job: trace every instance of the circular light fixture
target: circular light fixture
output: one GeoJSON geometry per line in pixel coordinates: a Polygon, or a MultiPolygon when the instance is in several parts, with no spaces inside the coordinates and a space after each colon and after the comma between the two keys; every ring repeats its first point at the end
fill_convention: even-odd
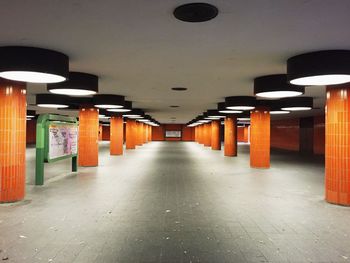
{"type": "Polygon", "coordinates": [[[63,95],[43,94],[37,94],[36,97],[36,104],[38,107],[53,108],[68,108],[67,98],[68,97],[63,95]]]}
{"type": "Polygon", "coordinates": [[[217,7],[207,3],[190,3],[179,6],[175,9],[173,13],[176,18],[182,21],[195,23],[196,22],[203,22],[208,21],[214,18],[218,15],[218,11],[217,7]]]}
{"type": "Polygon", "coordinates": [[[52,84],[47,84],[47,90],[52,93],[57,94],[76,96],[84,96],[96,94],[98,91],[98,77],[95,75],[79,72],[69,72],[69,80],[60,83],[52,84]]]}
{"type": "Polygon", "coordinates": [[[301,95],[305,93],[305,88],[300,86],[292,85],[287,82],[287,74],[276,74],[274,75],[269,75],[258,77],[254,79],[254,94],[259,97],[270,98],[274,99],[279,98],[289,97],[293,97],[301,95]]]}
{"type": "Polygon", "coordinates": [[[33,118],[35,118],[36,114],[37,113],[33,110],[27,110],[27,112],[26,117],[30,119],[33,118]]]}
{"type": "Polygon", "coordinates": [[[212,110],[208,110],[205,114],[205,119],[217,120],[223,118],[224,118],[227,116],[222,113],[221,114],[218,110],[210,109],[212,110]]]}
{"type": "Polygon", "coordinates": [[[125,103],[125,97],[123,96],[111,94],[101,94],[97,95],[94,95],[93,99],[93,103],[95,107],[105,109],[119,108],[123,108],[125,103]]]}
{"type": "Polygon", "coordinates": [[[132,102],[130,101],[125,101],[123,108],[117,108],[107,109],[107,111],[112,112],[118,112],[116,113],[120,112],[118,113],[130,112],[132,109],[132,102]]]}
{"type": "Polygon", "coordinates": [[[133,119],[142,117],[144,114],[144,112],[140,109],[132,109],[132,110],[124,114],[123,113],[123,117],[125,117],[133,119]]]}
{"type": "Polygon", "coordinates": [[[350,50],[326,50],[324,51],[319,51],[302,54],[292,57],[287,60],[287,76],[289,83],[296,85],[310,86],[315,85],[335,85],[350,82],[350,50]]]}
{"type": "Polygon", "coordinates": [[[244,111],[236,110],[232,110],[226,109],[226,105],[225,102],[221,102],[219,103],[218,104],[218,110],[220,113],[227,114],[238,114],[243,112],[244,111]]]}
{"type": "Polygon", "coordinates": [[[290,111],[298,111],[311,110],[313,107],[313,98],[311,97],[298,97],[294,98],[288,98],[282,99],[280,100],[281,106],[281,110],[290,111]]]}
{"type": "Polygon", "coordinates": [[[33,47],[15,46],[5,46],[0,48],[0,77],[11,80],[35,83],[55,83],[64,81],[68,78],[69,72],[69,58],[65,54],[47,49],[33,47]]]}
{"type": "Polygon", "coordinates": [[[170,89],[173,89],[171,90],[178,91],[185,91],[188,89],[184,87],[174,87],[170,89]]]}
{"type": "Polygon", "coordinates": [[[176,105],[172,105],[168,107],[175,108],[179,108],[181,106],[176,105]]]}
{"type": "Polygon", "coordinates": [[[272,115],[287,114],[291,113],[289,112],[291,111],[279,110],[271,110],[270,113],[272,115]]]}
{"type": "Polygon", "coordinates": [[[246,117],[240,117],[238,118],[237,119],[237,120],[242,121],[250,121],[250,118],[246,117]]]}
{"type": "Polygon", "coordinates": [[[256,102],[255,97],[247,96],[232,96],[230,97],[226,97],[225,100],[225,104],[227,109],[232,110],[243,110],[241,111],[247,110],[251,110],[255,108],[255,104],[256,102]]]}

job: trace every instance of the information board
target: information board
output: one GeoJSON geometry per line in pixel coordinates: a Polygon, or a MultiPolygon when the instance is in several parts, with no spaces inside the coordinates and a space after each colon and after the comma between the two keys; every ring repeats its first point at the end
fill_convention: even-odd
{"type": "Polygon", "coordinates": [[[75,155],[77,154],[78,132],[77,125],[67,123],[65,124],[60,124],[50,123],[48,129],[48,159],[50,160],[68,156],[75,155]]]}
{"type": "Polygon", "coordinates": [[[165,137],[168,138],[181,138],[181,131],[165,131],[165,137]]]}

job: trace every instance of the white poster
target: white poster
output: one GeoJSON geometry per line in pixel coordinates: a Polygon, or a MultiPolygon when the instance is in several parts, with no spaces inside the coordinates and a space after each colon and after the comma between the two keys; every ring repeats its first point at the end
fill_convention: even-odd
{"type": "Polygon", "coordinates": [[[54,159],[65,156],[70,155],[77,154],[78,131],[77,125],[68,125],[70,124],[63,125],[59,125],[51,124],[49,127],[49,146],[48,159],[54,159]]]}
{"type": "Polygon", "coordinates": [[[181,138],[181,131],[166,131],[165,133],[165,137],[170,138],[181,138]]]}

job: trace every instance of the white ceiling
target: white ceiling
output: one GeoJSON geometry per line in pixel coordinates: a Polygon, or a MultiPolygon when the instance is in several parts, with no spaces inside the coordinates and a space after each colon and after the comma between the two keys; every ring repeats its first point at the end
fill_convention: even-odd
{"type": "MultiPolygon", "coordinates": [[[[216,103],[222,101],[225,96],[240,95],[253,95],[253,77],[267,74],[286,73],[286,59],[290,56],[309,51],[327,49],[350,49],[350,0],[207,0],[218,7],[220,13],[214,20],[203,23],[187,23],[176,20],[172,14],[173,9],[179,5],[191,1],[169,0],[0,0],[0,45],[22,45],[42,47],[63,52],[70,56],[70,70],[92,73],[100,76],[100,92],[125,95],[127,99],[134,101],[134,106],[142,108],[161,122],[171,122],[170,117],[176,117],[176,123],[186,122],[207,109],[216,107],[216,103]],[[189,88],[187,92],[174,92],[169,89],[178,86],[189,88]],[[181,108],[169,108],[170,105],[179,105],[181,108]]],[[[324,87],[313,87],[307,89],[307,95],[316,96],[316,106],[324,108],[324,87]]],[[[34,103],[32,93],[46,92],[45,85],[28,85],[28,103],[34,103]]],[[[312,111],[307,114],[319,114],[321,111],[312,111]]]]}

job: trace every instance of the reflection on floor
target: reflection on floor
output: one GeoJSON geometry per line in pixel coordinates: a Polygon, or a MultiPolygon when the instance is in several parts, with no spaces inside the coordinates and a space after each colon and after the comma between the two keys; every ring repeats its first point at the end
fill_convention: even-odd
{"type": "MultiPolygon", "coordinates": [[[[271,169],[249,169],[248,145],[240,146],[238,158],[223,157],[222,152],[210,150],[194,143],[164,142],[152,142],[122,156],[109,157],[108,144],[102,144],[100,151],[100,165],[95,168],[80,168],[78,174],[71,174],[49,182],[43,187],[28,186],[26,201],[17,204],[0,206],[0,257],[12,262],[229,262],[348,262],[350,258],[350,208],[331,205],[324,202],[324,170],[322,158],[308,158],[279,151],[272,154],[271,169]]],[[[51,177],[69,172],[70,162],[47,165],[46,170],[51,177]]],[[[28,170],[33,169],[34,153],[31,148],[28,152],[28,170]]],[[[32,182],[33,171],[29,172],[28,183],[32,182]]]]}

